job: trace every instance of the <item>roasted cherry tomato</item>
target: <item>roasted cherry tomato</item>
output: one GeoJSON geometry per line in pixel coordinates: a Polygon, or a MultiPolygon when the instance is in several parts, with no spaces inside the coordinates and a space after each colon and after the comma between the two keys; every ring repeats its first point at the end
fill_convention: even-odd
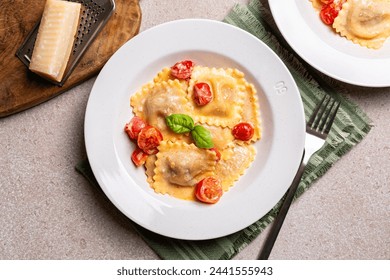
{"type": "Polygon", "coordinates": [[[194,62],[193,62],[190,60],[184,60],[179,62],[178,62],[171,67],[171,75],[175,78],[181,79],[185,80],[190,79],[193,67],[194,67],[194,62]]]}
{"type": "Polygon", "coordinates": [[[332,1],[331,3],[323,5],[320,12],[320,17],[323,22],[328,25],[332,25],[339,12],[341,8],[341,6],[337,5],[332,1]]]}
{"type": "Polygon", "coordinates": [[[221,158],[221,154],[217,148],[213,147],[213,148],[208,149],[216,153],[217,159],[218,162],[221,158]]]}
{"type": "Polygon", "coordinates": [[[212,99],[213,98],[211,90],[209,84],[202,82],[198,83],[196,83],[193,88],[193,97],[196,104],[200,106],[203,106],[209,103],[212,99]]]}
{"type": "Polygon", "coordinates": [[[254,133],[254,129],[252,125],[249,123],[243,122],[238,124],[233,127],[232,133],[235,138],[239,140],[246,141],[250,140],[253,137],[254,133]]]}
{"type": "Polygon", "coordinates": [[[195,194],[198,200],[205,203],[213,204],[219,201],[219,200],[223,194],[223,192],[221,184],[219,180],[213,177],[207,177],[202,180],[196,185],[195,194]]]}
{"type": "Polygon", "coordinates": [[[146,160],[147,160],[148,154],[144,152],[144,151],[137,147],[133,152],[131,156],[131,158],[134,164],[138,167],[144,164],[145,164],[146,160]]]}
{"type": "Polygon", "coordinates": [[[156,154],[158,151],[157,147],[163,139],[163,137],[160,131],[156,128],[148,125],[141,130],[138,136],[137,144],[139,148],[143,150],[146,153],[150,155],[151,154],[156,154]]]}
{"type": "Polygon", "coordinates": [[[142,119],[139,117],[136,116],[132,118],[129,123],[126,124],[124,129],[130,139],[135,140],[137,139],[140,132],[143,128],[147,126],[146,122],[142,119]]]}

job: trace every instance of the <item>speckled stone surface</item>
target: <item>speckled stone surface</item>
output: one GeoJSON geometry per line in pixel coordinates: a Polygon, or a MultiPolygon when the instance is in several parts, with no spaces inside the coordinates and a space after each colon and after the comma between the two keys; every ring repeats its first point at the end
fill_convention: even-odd
{"type": "MultiPolygon", "coordinates": [[[[86,156],[83,131],[84,115],[88,97],[94,81],[92,79],[46,103],[0,120],[0,259],[157,259],[157,255],[149,248],[131,227],[126,219],[105,197],[102,193],[91,186],[73,167],[86,156]]],[[[345,85],[350,91],[348,97],[360,106],[371,118],[374,126],[368,136],[341,160],[310,189],[293,204],[271,255],[271,259],[390,259],[390,88],[380,88],[374,89],[345,85]]],[[[202,1],[178,0],[160,1],[140,0],[143,16],[141,32],[160,23],[181,18],[206,18],[222,20],[236,3],[248,3],[242,0],[206,0],[202,1]]],[[[234,258],[239,259],[252,259],[256,257],[267,230],[234,258]]]]}

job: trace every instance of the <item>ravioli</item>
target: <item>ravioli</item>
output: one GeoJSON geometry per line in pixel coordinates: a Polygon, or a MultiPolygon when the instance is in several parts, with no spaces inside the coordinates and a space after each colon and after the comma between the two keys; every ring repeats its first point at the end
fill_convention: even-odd
{"type": "Polygon", "coordinates": [[[318,10],[320,10],[323,4],[322,5],[321,0],[309,0],[311,1],[314,8],[318,10]]]}
{"type": "Polygon", "coordinates": [[[209,125],[205,124],[204,127],[210,131],[214,145],[214,147],[218,149],[219,150],[223,150],[229,147],[233,144],[234,138],[231,132],[231,129],[224,127],[209,125]]]}
{"type": "Polygon", "coordinates": [[[340,35],[345,37],[353,42],[369,48],[377,49],[381,48],[386,40],[390,35],[390,0],[348,0],[342,7],[342,9],[334,20],[333,27],[340,35]]]}
{"type": "Polygon", "coordinates": [[[176,141],[178,142],[162,141],[159,146],[159,150],[155,164],[153,180],[152,186],[157,193],[165,194],[169,194],[181,199],[192,200],[194,199],[194,185],[204,178],[215,175],[215,168],[217,161],[216,154],[210,150],[197,148],[194,144],[188,144],[184,142],[176,141]]]}
{"type": "Polygon", "coordinates": [[[314,8],[320,13],[321,19],[332,27],[335,32],[356,44],[373,49],[380,49],[390,35],[390,0],[334,0],[333,2],[317,0],[310,0],[314,8]]]}
{"type": "Polygon", "coordinates": [[[164,68],[154,77],[153,82],[156,83],[167,82],[171,80],[175,80],[179,82],[181,86],[184,91],[187,91],[188,87],[188,82],[184,80],[179,80],[172,77],[171,74],[170,68],[166,67],[167,68],[164,68]]]}
{"type": "Polygon", "coordinates": [[[260,119],[259,112],[260,112],[257,94],[257,92],[253,84],[246,82],[244,87],[243,104],[243,108],[245,108],[242,112],[242,121],[250,123],[254,128],[254,134],[252,138],[251,139],[252,142],[259,140],[261,137],[260,123],[260,119]]]}
{"type": "Polygon", "coordinates": [[[191,102],[193,106],[193,114],[196,121],[200,123],[206,123],[210,125],[216,125],[224,127],[232,127],[240,120],[243,107],[243,94],[245,82],[243,73],[234,69],[219,69],[200,66],[195,66],[193,70],[189,84],[188,93],[188,98],[191,102]],[[213,98],[211,102],[204,106],[197,106],[193,100],[193,88],[196,83],[206,83],[210,86],[213,96],[213,98]]]}
{"type": "Polygon", "coordinates": [[[224,155],[216,167],[215,174],[218,178],[221,178],[222,186],[224,191],[228,191],[229,188],[234,184],[250,165],[254,159],[256,154],[256,150],[254,149],[253,145],[235,145],[235,146],[224,151],[224,155]]]}
{"type": "Polygon", "coordinates": [[[144,165],[148,184],[157,193],[185,200],[196,200],[195,193],[195,187],[200,180],[209,177],[215,177],[219,179],[225,193],[244,174],[254,160],[256,153],[253,143],[261,139],[260,107],[256,89],[253,84],[249,83],[241,71],[231,68],[213,68],[197,65],[192,68],[191,77],[180,79],[173,77],[170,68],[164,68],[148,83],[141,87],[130,99],[130,104],[135,115],[145,121],[149,125],[156,127],[164,137],[157,147],[157,153],[147,156],[144,165]],[[167,126],[166,117],[172,114],[185,114],[192,118],[195,126],[201,126],[209,132],[213,145],[213,149],[200,148],[195,145],[191,133],[176,134],[167,126]],[[206,83],[210,86],[212,93],[212,100],[203,107],[194,101],[194,86],[198,83],[206,83]],[[234,126],[243,122],[250,123],[254,130],[252,138],[247,141],[242,141],[235,138],[232,132],[234,126]]]}
{"type": "Polygon", "coordinates": [[[183,89],[182,86],[178,80],[169,80],[160,82],[147,84],[139,91],[131,97],[131,101],[130,103],[136,116],[140,117],[149,124],[158,128],[166,140],[171,139],[183,138],[183,135],[179,135],[174,133],[166,126],[165,119],[168,115],[176,113],[187,113],[191,111],[190,106],[186,97],[186,93],[183,89]]]}

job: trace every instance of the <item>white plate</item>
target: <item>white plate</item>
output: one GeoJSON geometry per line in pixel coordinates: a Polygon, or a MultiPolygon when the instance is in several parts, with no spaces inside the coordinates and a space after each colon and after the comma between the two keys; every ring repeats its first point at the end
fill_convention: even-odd
{"type": "Polygon", "coordinates": [[[180,20],[163,24],[143,32],[123,45],[111,58],[104,67],[97,78],[91,92],[86,111],[85,126],[85,138],[88,157],[95,176],[102,189],[115,206],[129,218],[141,226],[159,234],[180,239],[197,240],[216,238],[241,230],[256,221],[269,211],[283,195],[289,186],[298,168],[304,144],[305,121],[303,108],[297,86],[287,69],[276,55],[264,44],[253,36],[233,26],[221,22],[206,20],[180,20]],[[245,73],[247,80],[253,83],[258,90],[263,132],[263,139],[256,143],[258,154],[252,165],[231,190],[226,193],[216,205],[211,205],[181,200],[166,195],[156,194],[147,183],[143,168],[135,168],[130,159],[134,147],[123,130],[125,123],[133,117],[128,99],[144,84],[150,81],[163,68],[183,59],[191,59],[200,65],[220,67],[236,67],[245,73]]]}
{"type": "Polygon", "coordinates": [[[353,43],[345,38],[340,36],[322,22],[309,0],[268,0],[271,11],[277,25],[282,34],[291,47],[308,63],[318,70],[331,77],[340,80],[344,82],[361,86],[376,87],[383,87],[390,86],[390,40],[388,39],[382,48],[378,50],[369,49],[353,43]]]}

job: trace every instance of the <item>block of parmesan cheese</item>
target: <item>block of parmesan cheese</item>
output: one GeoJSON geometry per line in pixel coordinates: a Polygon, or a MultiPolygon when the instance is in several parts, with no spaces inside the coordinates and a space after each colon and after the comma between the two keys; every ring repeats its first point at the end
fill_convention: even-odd
{"type": "Polygon", "coordinates": [[[78,27],[81,7],[80,3],[71,2],[59,0],[47,0],[45,6],[33,51],[29,67],[31,71],[50,80],[60,82],[64,74],[73,46],[78,27]]]}

